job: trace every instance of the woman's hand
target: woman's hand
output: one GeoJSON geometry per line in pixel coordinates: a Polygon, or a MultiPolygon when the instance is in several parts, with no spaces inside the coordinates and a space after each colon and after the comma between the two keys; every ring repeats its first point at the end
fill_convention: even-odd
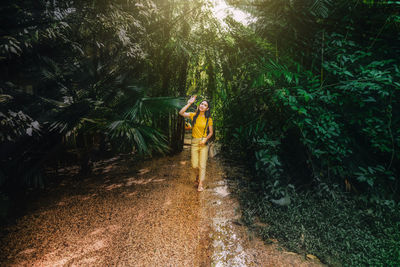
{"type": "Polygon", "coordinates": [[[180,115],[186,118],[190,118],[190,113],[187,113],[186,111],[195,101],[197,96],[195,95],[193,96],[189,99],[187,103],[179,112],[180,115]]]}
{"type": "Polygon", "coordinates": [[[202,139],[199,143],[199,145],[203,146],[206,145],[207,140],[206,139],[202,139]]]}
{"type": "Polygon", "coordinates": [[[192,96],[188,101],[188,104],[193,104],[195,102],[197,95],[192,96]]]}

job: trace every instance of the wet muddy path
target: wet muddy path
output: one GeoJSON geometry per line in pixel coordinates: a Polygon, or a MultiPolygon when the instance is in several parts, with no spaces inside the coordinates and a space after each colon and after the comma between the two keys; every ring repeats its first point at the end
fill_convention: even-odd
{"type": "Polygon", "coordinates": [[[48,191],[40,198],[31,203],[27,214],[19,219],[16,224],[3,229],[0,247],[1,254],[0,258],[1,266],[313,266],[318,264],[305,260],[303,256],[277,249],[277,244],[266,245],[240,224],[240,212],[237,201],[229,194],[230,181],[226,179],[223,167],[217,159],[210,160],[207,167],[206,188],[204,192],[199,193],[189,176],[190,160],[189,146],[185,146],[184,151],[179,155],[161,158],[135,165],[128,159],[115,158],[95,164],[95,174],[81,181],[74,181],[67,179],[58,186],[48,191]]]}

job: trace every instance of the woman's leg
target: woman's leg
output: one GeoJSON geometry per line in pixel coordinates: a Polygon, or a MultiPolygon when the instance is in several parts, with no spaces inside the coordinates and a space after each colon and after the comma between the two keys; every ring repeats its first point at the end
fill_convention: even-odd
{"type": "Polygon", "coordinates": [[[199,172],[200,170],[199,176],[200,180],[199,184],[199,188],[203,186],[203,182],[205,179],[206,168],[208,156],[208,145],[205,145],[200,148],[199,163],[199,172]]]}
{"type": "Polygon", "coordinates": [[[191,164],[192,166],[191,173],[193,177],[194,175],[193,180],[197,181],[199,176],[199,149],[198,140],[194,139],[192,139],[191,150],[191,164]]]}

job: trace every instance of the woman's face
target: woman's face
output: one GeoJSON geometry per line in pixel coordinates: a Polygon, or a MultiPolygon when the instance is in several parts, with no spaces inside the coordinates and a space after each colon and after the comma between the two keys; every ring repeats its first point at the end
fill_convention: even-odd
{"type": "Polygon", "coordinates": [[[202,101],[200,105],[199,106],[199,110],[202,112],[204,112],[208,110],[208,105],[207,101],[202,101]]]}

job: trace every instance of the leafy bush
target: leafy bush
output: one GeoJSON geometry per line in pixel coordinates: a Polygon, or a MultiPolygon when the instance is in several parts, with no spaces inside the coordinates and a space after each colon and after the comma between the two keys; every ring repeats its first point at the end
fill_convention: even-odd
{"type": "Polygon", "coordinates": [[[249,46],[248,33],[234,32],[232,39],[241,50],[235,56],[241,58],[248,58],[246,52],[257,59],[250,62],[244,61],[228,67],[237,71],[240,82],[226,84],[232,88],[228,99],[224,99],[221,109],[222,141],[228,155],[243,163],[251,172],[251,181],[243,181],[244,192],[241,198],[245,223],[251,225],[257,218],[269,225],[261,231],[265,239],[277,238],[287,247],[295,251],[315,254],[326,262],[333,265],[368,266],[398,266],[400,262],[399,198],[400,134],[400,91],[398,16],[393,1],[383,4],[373,1],[368,5],[355,1],[265,1],[255,8],[258,19],[253,26],[258,39],[249,46]]]}
{"type": "Polygon", "coordinates": [[[325,36],[325,53],[332,59],[324,61],[325,80],[327,84],[321,83],[320,77],[305,69],[298,64],[289,61],[287,66],[272,60],[261,62],[261,67],[270,72],[262,72],[262,78],[253,77],[254,82],[244,91],[234,96],[222,106],[224,132],[222,140],[231,154],[248,159],[261,179],[267,179],[271,176],[287,184],[294,183],[301,186],[318,185],[323,183],[360,193],[378,196],[383,199],[398,198],[398,167],[400,163],[400,108],[398,104],[400,75],[397,59],[362,51],[360,45],[335,32],[325,36]],[[237,121],[242,121],[244,125],[237,125],[237,121]],[[303,152],[299,148],[294,152],[293,147],[302,148],[303,152]],[[309,174],[311,181],[305,176],[309,174]],[[298,175],[299,170],[304,176],[298,175]]]}
{"type": "Polygon", "coordinates": [[[272,197],[271,189],[262,190],[262,184],[244,179],[241,175],[237,180],[240,184],[238,192],[243,211],[243,219],[250,227],[257,218],[268,226],[258,228],[260,234],[267,243],[271,239],[278,239],[279,243],[288,249],[300,253],[309,253],[315,255],[324,262],[331,265],[360,266],[398,266],[400,262],[400,205],[393,202],[367,203],[359,199],[351,197],[340,192],[335,192],[335,201],[329,196],[319,194],[315,192],[301,193],[290,192],[291,204],[287,206],[281,206],[273,204],[268,200],[272,197]]]}

